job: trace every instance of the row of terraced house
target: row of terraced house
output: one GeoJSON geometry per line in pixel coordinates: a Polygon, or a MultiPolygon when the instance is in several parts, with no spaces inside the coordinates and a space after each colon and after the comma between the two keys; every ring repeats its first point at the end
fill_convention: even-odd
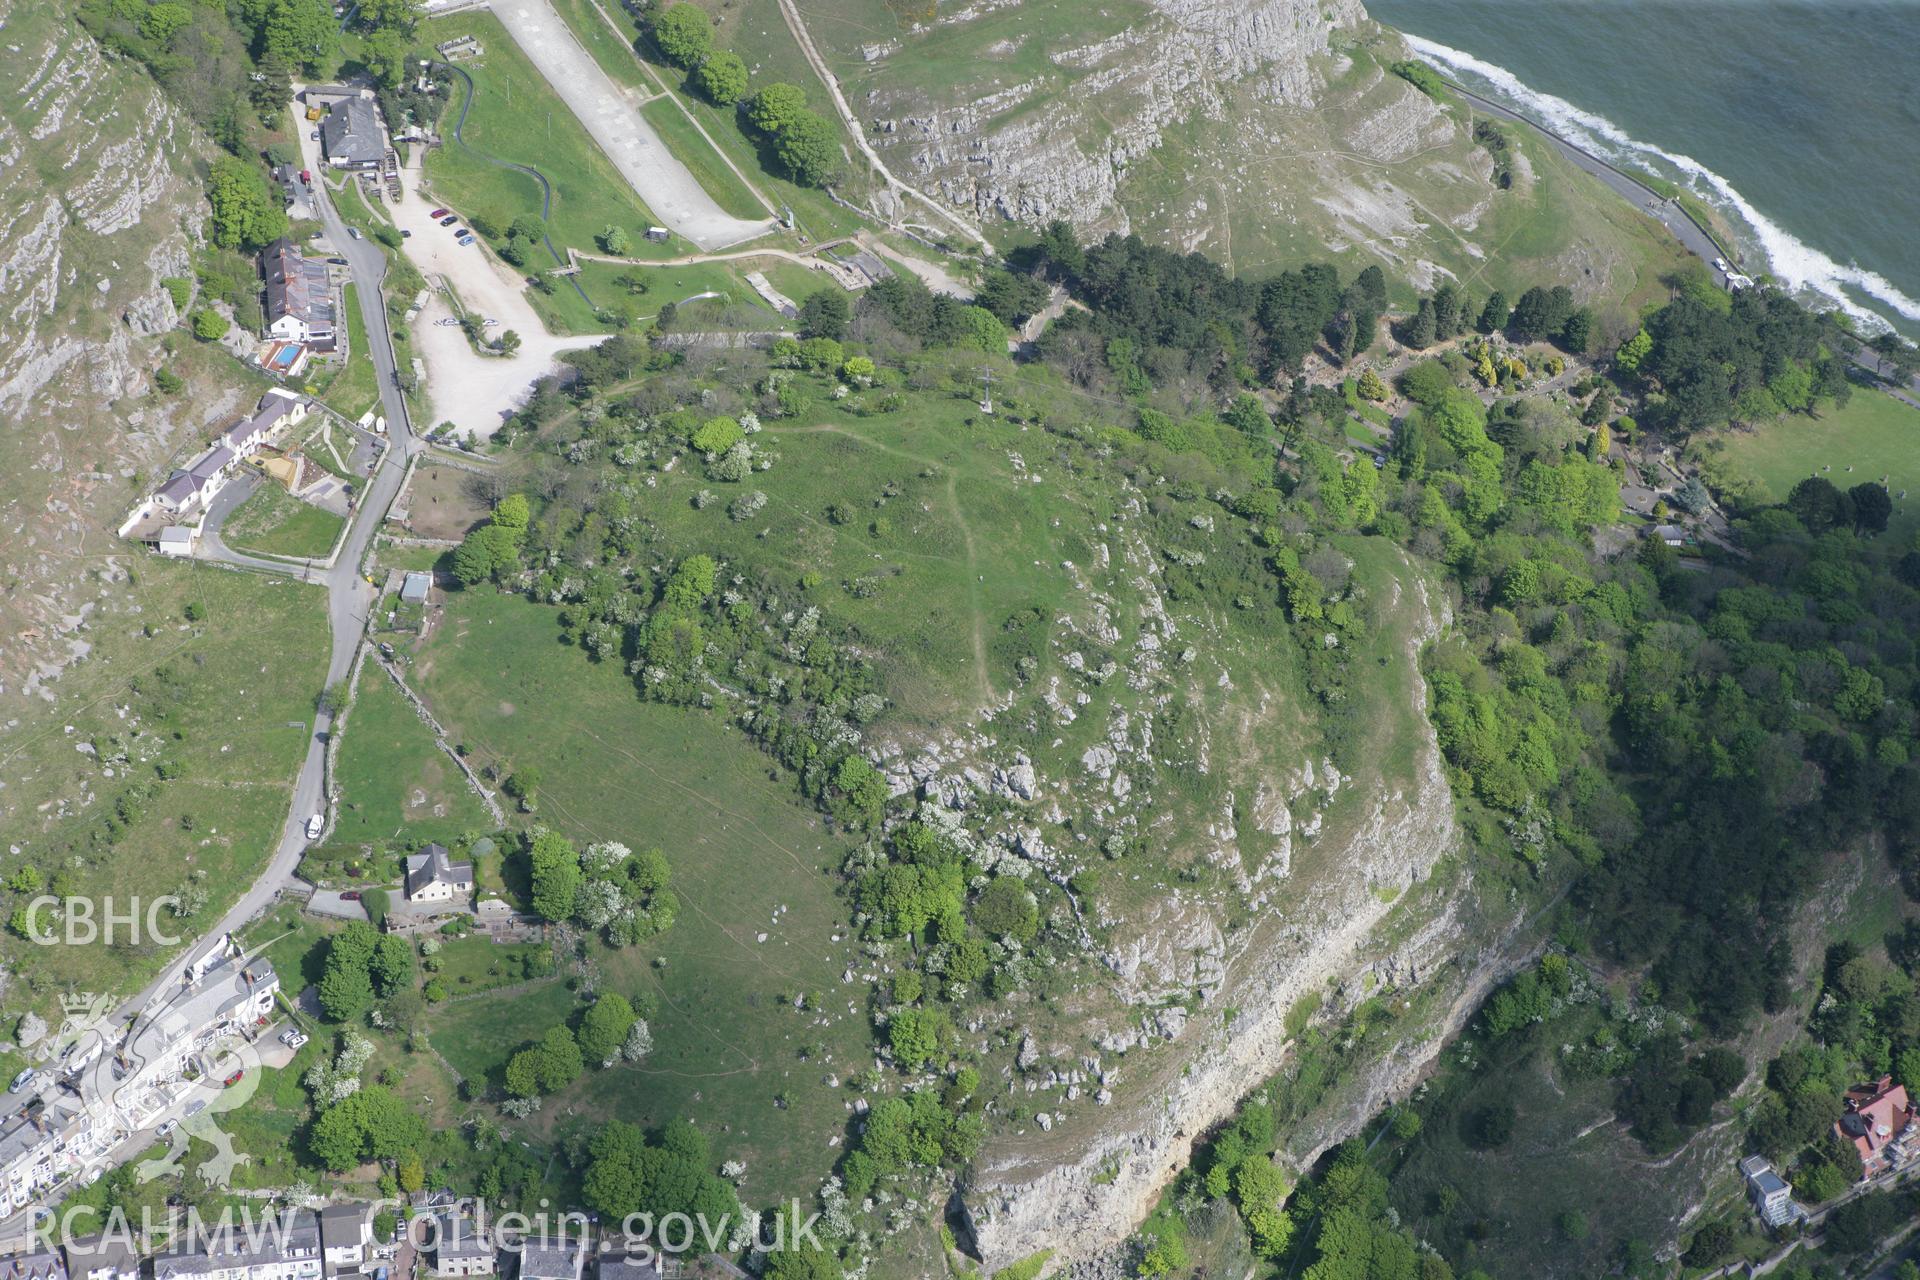
{"type": "Polygon", "coordinates": [[[155,489],[142,498],[119,530],[119,536],[151,544],[164,554],[183,556],[191,555],[207,512],[243,462],[282,439],[287,430],[305,420],[313,402],[292,391],[272,387],[260,399],[251,413],[228,426],[201,452],[181,466],[175,467],[155,489]]]}
{"type": "Polygon", "coordinates": [[[0,1219],[10,1219],[65,1187],[87,1182],[113,1164],[115,1150],[187,1105],[194,1090],[215,1091],[221,1082],[208,1078],[207,1065],[241,1041],[252,1041],[271,1020],[279,984],[273,967],[261,957],[247,957],[229,934],[212,944],[186,968],[176,989],[161,992],[127,1025],[79,1022],[49,1038],[44,1064],[21,1074],[0,1101],[0,1219]]]}

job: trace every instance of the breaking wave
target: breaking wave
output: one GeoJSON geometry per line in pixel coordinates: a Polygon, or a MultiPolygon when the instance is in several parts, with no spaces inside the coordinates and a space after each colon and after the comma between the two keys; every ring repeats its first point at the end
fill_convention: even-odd
{"type": "Polygon", "coordinates": [[[1862,306],[1849,289],[1872,298],[1911,320],[1920,320],[1920,302],[1878,273],[1839,261],[1799,239],[1761,212],[1724,177],[1692,158],[1631,137],[1614,122],[1556,96],[1530,88],[1509,71],[1473,55],[1412,34],[1403,35],[1416,53],[1459,76],[1486,86],[1512,108],[1544,124],[1613,163],[1661,174],[1672,170],[1695,193],[1738,219],[1766,259],[1769,270],[1788,291],[1814,293],[1878,328],[1886,325],[1886,318],[1862,306]]]}

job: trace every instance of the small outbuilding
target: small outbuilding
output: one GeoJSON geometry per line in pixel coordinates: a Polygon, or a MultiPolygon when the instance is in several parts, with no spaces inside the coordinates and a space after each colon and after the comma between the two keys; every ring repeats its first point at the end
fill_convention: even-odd
{"type": "Polygon", "coordinates": [[[401,601],[408,603],[426,604],[429,596],[432,583],[431,574],[423,571],[409,571],[404,576],[400,593],[401,601]]]}

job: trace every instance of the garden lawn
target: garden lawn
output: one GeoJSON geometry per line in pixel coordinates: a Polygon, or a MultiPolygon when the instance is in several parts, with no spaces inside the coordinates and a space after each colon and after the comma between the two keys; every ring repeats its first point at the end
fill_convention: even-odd
{"type": "Polygon", "coordinates": [[[1823,406],[1818,417],[1790,414],[1751,430],[1729,431],[1720,437],[1725,446],[1725,461],[1736,475],[1744,474],[1760,483],[1753,497],[1762,502],[1783,502],[1797,482],[1819,473],[1842,489],[1885,477],[1895,506],[1888,533],[1904,540],[1920,527],[1920,411],[1879,390],[1857,387],[1843,410],[1823,406]]]}
{"type": "MultiPolygon", "coordinates": [[[[583,262],[577,279],[596,307],[619,311],[638,321],[650,320],[664,303],[683,304],[698,294],[713,292],[727,294],[731,303],[764,311],[764,327],[780,327],[787,322],[764,303],[744,278],[744,270],[756,269],[754,259],[740,262],[708,262],[666,267],[606,262],[583,262]],[[631,293],[621,279],[630,275],[648,286],[645,293],[631,293]]],[[[527,295],[544,322],[556,333],[602,332],[606,327],[565,280],[556,280],[551,294],[530,290],[527,295]]]]}
{"type": "Polygon", "coordinates": [[[550,950],[546,943],[497,944],[485,937],[476,935],[445,941],[433,959],[440,967],[424,977],[439,979],[451,997],[470,995],[500,987],[535,981],[551,974],[550,950]]]}
{"type": "Polygon", "coordinates": [[[322,559],[330,554],[346,522],[341,517],[291,496],[276,480],[263,480],[252,495],[229,518],[222,530],[222,540],[237,550],[284,557],[322,559]]]}
{"type": "MultiPolygon", "coordinates": [[[[457,594],[416,667],[418,684],[443,722],[484,764],[537,765],[544,775],[537,817],[578,841],[609,839],[666,850],[682,909],[673,930],[631,949],[598,954],[603,989],[653,1004],[654,1053],[641,1065],[593,1071],[528,1122],[537,1138],[572,1111],[654,1125],[686,1112],[728,1117],[729,1133],[709,1128],[718,1160],[745,1160],[749,1201],[815,1186],[835,1159],[827,1141],[845,1131],[851,1094],[822,1083],[830,1073],[844,1079],[870,1062],[870,1034],[861,999],[839,983],[858,953],[845,932],[846,906],[836,895],[834,873],[846,851],[750,741],[707,713],[640,702],[618,664],[595,665],[560,641],[555,610],[488,591],[457,594]],[[811,992],[822,1012],[797,1012],[791,997],[811,992]]],[[[513,1051],[571,1013],[572,997],[557,983],[438,1007],[432,1015],[434,1046],[465,1076],[496,1074],[513,1051]]]]}
{"type": "Polygon", "coordinates": [[[624,227],[638,244],[645,245],[644,230],[657,220],[495,18],[485,12],[468,12],[423,23],[422,40],[434,44],[462,35],[477,35],[485,49],[484,57],[461,64],[474,80],[474,99],[464,129],[465,148],[450,137],[466,90],[458,84],[440,126],[447,142],[427,155],[426,171],[436,197],[469,219],[485,218],[503,234],[515,216],[541,214],[541,190],[531,176],[481,160],[468,146],[493,158],[537,168],[554,187],[548,230],[555,245],[563,254],[568,246],[592,252],[595,236],[611,224],[624,227]]]}
{"type": "Polygon", "coordinates": [[[342,736],[336,774],[341,796],[333,837],[337,843],[374,842],[397,838],[450,842],[466,831],[491,828],[491,818],[453,761],[440,750],[428,729],[380,666],[366,665],[342,736]]]}
{"type": "Polygon", "coordinates": [[[347,363],[335,375],[322,397],[335,411],[355,422],[379,399],[375,372],[367,350],[368,339],[356,298],[356,285],[349,283],[344,286],[342,304],[346,314],[349,338],[347,363]]]}

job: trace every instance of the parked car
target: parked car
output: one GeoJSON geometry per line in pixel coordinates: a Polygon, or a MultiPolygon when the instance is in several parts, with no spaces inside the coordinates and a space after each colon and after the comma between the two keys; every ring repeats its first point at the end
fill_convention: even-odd
{"type": "Polygon", "coordinates": [[[346,259],[341,257],[331,257],[326,260],[330,265],[339,266],[345,266],[349,265],[346,259]]]}
{"type": "Polygon", "coordinates": [[[169,1119],[161,1123],[156,1129],[156,1136],[162,1138],[166,1138],[172,1133],[176,1126],[176,1121],[169,1119]]]}
{"type": "Polygon", "coordinates": [[[343,901],[360,901],[362,896],[359,890],[350,890],[342,893],[341,897],[343,901]]]}
{"type": "Polygon", "coordinates": [[[355,240],[360,240],[363,238],[360,230],[356,227],[349,227],[348,232],[351,238],[355,240]]]}
{"type": "Polygon", "coordinates": [[[9,1087],[9,1092],[17,1092],[31,1085],[37,1077],[36,1069],[29,1067],[19,1072],[13,1079],[9,1087]]]}
{"type": "Polygon", "coordinates": [[[458,220],[457,216],[450,215],[439,218],[440,225],[445,226],[450,226],[456,223],[458,220]]]}
{"type": "Polygon", "coordinates": [[[448,216],[449,210],[444,208],[440,208],[432,211],[429,216],[433,219],[437,220],[448,216]]]}
{"type": "Polygon", "coordinates": [[[470,233],[466,233],[457,238],[457,243],[463,246],[475,243],[475,237],[470,233]]]}
{"type": "Polygon", "coordinates": [[[316,129],[311,131],[310,132],[310,141],[319,141],[320,137],[320,131],[316,129]]]}
{"type": "Polygon", "coordinates": [[[189,1105],[184,1114],[188,1118],[195,1116],[205,1110],[208,1102],[204,1099],[198,1099],[189,1105]]]}
{"type": "Polygon", "coordinates": [[[402,238],[411,238],[413,232],[409,229],[402,228],[400,232],[402,238]]]}
{"type": "Polygon", "coordinates": [[[240,1082],[243,1078],[245,1073],[244,1068],[237,1070],[225,1079],[224,1084],[225,1087],[230,1087],[240,1082]]]}
{"type": "Polygon", "coordinates": [[[304,184],[311,184],[312,180],[311,171],[304,169],[299,172],[300,181],[304,184]]]}
{"type": "Polygon", "coordinates": [[[305,828],[306,839],[311,841],[319,838],[325,828],[324,815],[315,812],[307,821],[305,828]]]}
{"type": "Polygon", "coordinates": [[[495,318],[487,317],[482,322],[483,327],[493,327],[498,326],[500,322],[495,318]]]}

